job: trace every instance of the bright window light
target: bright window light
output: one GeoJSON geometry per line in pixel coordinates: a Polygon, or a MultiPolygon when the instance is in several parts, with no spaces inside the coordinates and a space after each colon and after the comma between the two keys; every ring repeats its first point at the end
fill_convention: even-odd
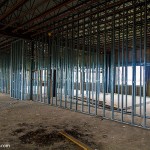
{"type": "MultiPolygon", "coordinates": [[[[125,84],[125,75],[126,77],[125,71],[126,73],[125,67],[118,67],[120,68],[116,67],[116,85],[120,84],[121,85],[123,81],[123,84],[125,84]]],[[[136,85],[140,85],[140,80],[141,82],[141,86],[143,83],[143,66],[139,67],[141,66],[136,66],[136,85]],[[140,74],[140,69],[141,71],[141,77],[140,74]]],[[[126,76],[127,80],[127,85],[131,85],[133,84],[132,79],[132,68],[133,70],[132,66],[128,66],[127,69],[127,78],[126,76]]]]}

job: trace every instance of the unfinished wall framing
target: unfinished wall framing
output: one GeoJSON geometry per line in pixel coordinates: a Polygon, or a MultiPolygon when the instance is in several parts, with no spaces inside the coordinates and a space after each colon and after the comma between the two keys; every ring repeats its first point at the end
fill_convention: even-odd
{"type": "Polygon", "coordinates": [[[10,92],[10,76],[9,78],[10,72],[10,55],[8,54],[3,53],[5,54],[0,54],[0,91],[1,93],[5,93],[9,94],[10,92]]]}
{"type": "Polygon", "coordinates": [[[32,36],[32,41],[20,40],[12,42],[11,55],[11,73],[10,71],[11,87],[10,92],[12,98],[21,99],[31,99],[38,102],[44,103],[79,112],[101,117],[128,124],[145,128],[150,128],[150,39],[150,1],[146,0],[126,0],[122,1],[118,0],[114,0],[110,1],[103,1],[98,5],[91,5],[90,8],[84,9],[57,21],[53,21],[44,28],[42,26],[39,31],[32,36]]]}
{"type": "Polygon", "coordinates": [[[24,100],[25,99],[30,99],[31,87],[31,63],[32,59],[31,58],[32,54],[31,49],[31,42],[26,41],[22,40],[18,40],[14,42],[12,42],[11,54],[11,58],[10,75],[11,80],[10,82],[11,88],[10,95],[12,98],[24,100]]]}
{"type": "Polygon", "coordinates": [[[65,20],[54,24],[54,29],[48,38],[45,34],[36,37],[37,42],[34,43],[34,61],[36,65],[34,65],[34,87],[34,100],[45,102],[49,104],[93,115],[97,115],[117,121],[131,124],[137,126],[141,126],[145,128],[150,126],[149,117],[150,117],[149,104],[150,100],[149,83],[149,73],[150,49],[148,43],[150,22],[149,21],[149,11],[150,5],[148,1],[139,1],[127,2],[129,1],[122,3],[116,2],[115,6],[113,2],[114,7],[109,8],[106,3],[103,5],[86,11],[68,18],[68,22],[65,20]],[[104,10],[99,12],[98,8],[102,6],[104,10]]]}

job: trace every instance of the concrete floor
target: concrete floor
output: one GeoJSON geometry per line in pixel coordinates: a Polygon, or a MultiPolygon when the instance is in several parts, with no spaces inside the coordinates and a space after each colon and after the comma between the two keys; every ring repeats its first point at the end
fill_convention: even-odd
{"type": "MultiPolygon", "coordinates": [[[[135,127],[128,125],[123,124],[108,120],[105,120],[99,117],[95,117],[55,107],[31,101],[20,101],[11,99],[8,95],[0,94],[0,146],[4,144],[9,144],[11,150],[49,150],[54,149],[61,150],[72,149],[70,150],[81,149],[64,138],[58,136],[58,132],[64,130],[74,136],[81,141],[89,146],[93,149],[102,150],[149,150],[150,144],[149,140],[150,138],[150,131],[145,129],[135,127]]],[[[5,148],[0,147],[0,150],[5,148]]]]}
{"type": "MultiPolygon", "coordinates": [[[[118,110],[120,111],[114,112],[114,119],[118,121],[125,122],[131,124],[133,120],[131,119],[134,118],[134,124],[138,126],[144,126],[144,121],[143,117],[144,113],[143,97],[141,97],[141,104],[140,101],[140,96],[136,96],[135,99],[134,115],[132,117],[132,95],[125,95],[114,93],[114,107],[119,109],[118,110]],[[122,102],[123,104],[123,114],[122,116],[121,112],[122,106],[122,102]],[[121,117],[123,116],[123,117],[123,121],[121,117]]],[[[96,92],[93,91],[93,93],[91,92],[86,93],[86,91],[84,91],[84,95],[85,101],[88,101],[87,96],[88,98],[90,93],[90,112],[91,114],[95,114],[95,104],[92,105],[92,101],[95,100],[96,100],[96,92]]],[[[147,96],[146,99],[146,127],[149,128],[150,128],[150,97],[147,96]]],[[[71,99],[68,95],[67,98],[67,106],[70,110],[70,101],[74,102],[72,104],[72,109],[76,110],[76,98],[74,99],[72,100],[71,99]]],[[[57,104],[55,98],[53,98],[53,101],[54,105],[59,105],[58,106],[60,105],[61,95],[61,89],[57,89],[58,94],[57,95],[57,104]]],[[[105,95],[105,99],[106,105],[110,107],[111,105],[111,93],[106,93],[105,95]]],[[[81,100],[82,95],[80,90],[78,90],[78,98],[80,99],[78,102],[78,111],[81,111],[81,100]]],[[[44,95],[44,86],[42,89],[43,94],[41,100],[41,102],[46,103],[48,103],[47,96],[47,94],[44,95]]],[[[106,118],[110,118],[112,117],[112,113],[110,108],[109,111],[106,107],[105,115],[106,118]]],[[[88,103],[84,102],[84,107],[83,109],[84,113],[89,113],[88,103]]],[[[104,116],[103,113],[103,109],[102,107],[98,107],[97,111],[97,115],[102,116],[104,116]]],[[[62,106],[65,107],[65,93],[63,89],[62,92],[62,106]]],[[[99,97],[99,101],[102,102],[104,94],[100,92],[99,97]]],[[[74,92],[74,96],[76,97],[76,91],[75,89],[74,92]]],[[[35,93],[35,97],[37,96],[35,93]]],[[[52,104],[52,100],[51,98],[51,102],[52,104]]],[[[37,99],[40,99],[40,95],[39,98],[37,99]]]]}

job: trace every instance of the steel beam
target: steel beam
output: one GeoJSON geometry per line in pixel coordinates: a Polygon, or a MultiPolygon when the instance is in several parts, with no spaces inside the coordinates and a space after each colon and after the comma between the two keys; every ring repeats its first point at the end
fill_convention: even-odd
{"type": "Polygon", "coordinates": [[[16,22],[24,17],[27,17],[25,16],[33,12],[39,7],[46,2],[50,0],[43,0],[31,9],[28,10],[19,16],[15,18],[6,24],[5,24],[3,28],[0,29],[0,30],[4,30],[9,27],[11,27],[11,25],[12,25],[16,22]]]}
{"type": "Polygon", "coordinates": [[[13,6],[10,8],[12,9],[10,9],[5,13],[1,16],[0,17],[0,21],[4,19],[15,11],[29,0],[22,0],[18,2],[13,6]]]}
{"type": "Polygon", "coordinates": [[[49,9],[38,16],[20,25],[14,30],[12,31],[15,32],[24,27],[24,25],[31,23],[33,23],[33,22],[43,18],[44,17],[57,10],[68,4],[73,2],[74,1],[76,0],[68,0],[66,1],[61,3],[49,9]]]}
{"type": "Polygon", "coordinates": [[[89,6],[95,2],[98,2],[95,0],[90,0],[85,3],[86,2],[84,2],[80,4],[77,6],[72,7],[66,11],[65,11],[62,13],[58,15],[54,16],[51,18],[47,19],[47,21],[42,22],[36,25],[31,27],[26,31],[23,33],[25,34],[32,31],[37,30],[42,30],[40,29],[44,28],[49,25],[49,23],[58,21],[59,20],[66,17],[70,16],[70,14],[80,11],[84,8],[88,6],[89,6]],[[42,24],[42,27],[39,25],[42,24]]]}

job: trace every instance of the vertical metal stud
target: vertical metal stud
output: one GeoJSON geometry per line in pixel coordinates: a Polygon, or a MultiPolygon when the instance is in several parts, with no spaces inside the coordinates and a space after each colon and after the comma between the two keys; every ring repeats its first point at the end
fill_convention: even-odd
{"type": "Polygon", "coordinates": [[[104,42],[104,53],[103,56],[104,56],[103,60],[104,58],[103,63],[103,117],[105,117],[105,109],[106,95],[106,40],[107,36],[106,25],[106,16],[107,12],[106,7],[106,3],[105,5],[105,25],[104,29],[105,33],[104,42]]]}
{"type": "MultiPolygon", "coordinates": [[[[111,119],[114,119],[114,86],[115,80],[114,82],[115,74],[115,13],[112,18],[112,27],[113,25],[112,34],[112,43],[111,58],[111,110],[112,112],[111,119]]],[[[115,11],[115,9],[112,10],[115,11]]]]}
{"type": "Polygon", "coordinates": [[[143,127],[146,127],[146,62],[147,56],[146,58],[147,46],[147,0],[145,0],[145,4],[144,19],[144,60],[143,75],[143,120],[144,118],[143,123],[143,127]]]}
{"type": "Polygon", "coordinates": [[[134,6],[133,10],[134,8],[133,21],[133,41],[132,56],[132,117],[131,124],[134,124],[135,107],[136,103],[136,61],[135,63],[136,59],[135,60],[136,56],[136,10],[135,5],[136,3],[134,2],[133,4],[134,6]]]}

